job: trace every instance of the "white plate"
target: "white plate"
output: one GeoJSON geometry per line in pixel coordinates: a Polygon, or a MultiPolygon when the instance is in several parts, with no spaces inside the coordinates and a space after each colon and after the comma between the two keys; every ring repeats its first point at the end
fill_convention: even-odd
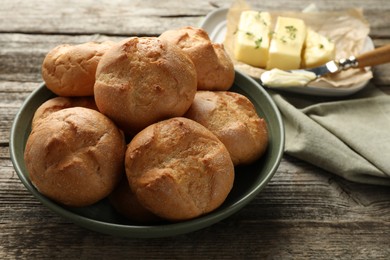
{"type": "MultiPolygon", "coordinates": [[[[309,85],[304,87],[272,87],[272,89],[277,89],[285,91],[311,95],[324,96],[345,96],[350,95],[357,92],[365,87],[369,81],[365,81],[347,88],[342,88],[322,87],[309,85]]],[[[227,24],[226,17],[228,12],[228,8],[220,8],[208,14],[202,22],[201,21],[200,27],[207,31],[211,40],[218,43],[223,43],[224,41],[227,29],[227,24]]],[[[368,51],[374,49],[374,45],[370,37],[367,38],[363,47],[362,52],[368,51]]],[[[254,79],[260,83],[259,79],[255,78],[254,79]]]]}

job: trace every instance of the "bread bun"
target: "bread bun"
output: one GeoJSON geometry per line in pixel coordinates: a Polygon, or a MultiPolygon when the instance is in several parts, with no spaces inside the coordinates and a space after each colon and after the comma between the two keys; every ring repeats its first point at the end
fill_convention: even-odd
{"type": "Polygon", "coordinates": [[[262,156],[267,148],[268,142],[268,133],[266,123],[264,119],[260,118],[257,114],[254,106],[248,98],[238,93],[221,91],[222,92],[201,91],[197,91],[193,104],[187,112],[185,116],[203,125],[216,135],[226,146],[231,156],[234,165],[245,164],[250,164],[262,156]]]}
{"type": "Polygon", "coordinates": [[[127,133],[135,133],[149,125],[163,119],[183,115],[192,103],[196,90],[196,72],[193,63],[179,48],[164,40],[154,37],[134,37],[125,40],[116,45],[104,54],[97,68],[95,88],[95,100],[99,110],[113,120],[127,133]]]}
{"type": "Polygon", "coordinates": [[[111,120],[97,111],[80,107],[75,107],[57,111],[42,119],[32,131],[27,141],[24,158],[31,182],[41,193],[57,202],[68,206],[79,207],[90,205],[109,195],[118,183],[124,171],[124,157],[126,146],[123,135],[111,120]]]}
{"type": "Polygon", "coordinates": [[[63,44],[56,47],[47,54],[43,62],[42,69],[42,77],[47,87],[53,92],[59,96],[92,96],[95,79],[96,67],[103,53],[115,43],[108,41],[100,43],[94,42],[89,42],[76,45],[63,44]]]}
{"type": "Polygon", "coordinates": [[[194,121],[184,118],[172,118],[152,125],[139,132],[130,143],[126,152],[125,163],[127,176],[131,189],[144,207],[160,217],[173,221],[179,221],[194,218],[212,211],[221,205],[226,198],[232,187],[234,179],[234,168],[228,152],[220,140],[207,129],[194,121]]]}
{"type": "Polygon", "coordinates": [[[222,44],[212,43],[206,31],[200,28],[191,27],[187,26],[182,28],[167,31],[161,34],[160,38],[165,39],[180,47],[190,58],[195,65],[197,73],[197,88],[200,90],[228,90],[232,85],[234,80],[235,74],[233,63],[222,44]]]}
{"type": "Polygon", "coordinates": [[[117,187],[109,196],[109,201],[110,203],[118,213],[130,220],[140,223],[147,224],[155,223],[160,221],[162,219],[152,213],[140,204],[134,193],[131,190],[126,176],[124,176],[120,183],[117,187]]]}
{"type": "Polygon", "coordinates": [[[32,120],[32,128],[34,128],[38,122],[40,120],[45,118],[52,113],[66,108],[77,107],[83,107],[98,110],[93,97],[56,97],[46,101],[41,105],[37,109],[32,120]]]}

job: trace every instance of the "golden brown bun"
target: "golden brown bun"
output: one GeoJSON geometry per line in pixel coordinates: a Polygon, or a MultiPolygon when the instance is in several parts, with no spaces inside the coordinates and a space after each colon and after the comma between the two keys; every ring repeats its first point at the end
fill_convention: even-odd
{"type": "Polygon", "coordinates": [[[109,48],[115,43],[108,41],[101,43],[91,42],[75,45],[64,44],[56,47],[47,54],[43,62],[42,69],[42,77],[44,80],[47,87],[53,92],[59,96],[92,96],[95,79],[96,67],[101,57],[105,52],[109,48]]]}
{"type": "Polygon", "coordinates": [[[192,105],[185,116],[201,124],[213,132],[226,146],[232,158],[234,165],[245,164],[251,163],[261,157],[264,153],[268,144],[268,134],[265,120],[259,117],[256,112],[255,108],[248,98],[238,93],[221,91],[222,92],[198,91],[192,105]]]}
{"type": "Polygon", "coordinates": [[[126,133],[135,133],[149,125],[163,119],[183,115],[192,103],[196,90],[196,74],[194,66],[190,59],[179,48],[164,40],[154,37],[133,37],[123,41],[106,52],[103,56],[97,68],[95,88],[95,101],[100,111],[105,114],[118,124],[126,133]]]}
{"type": "Polygon", "coordinates": [[[109,201],[116,211],[128,219],[137,222],[146,224],[155,223],[162,219],[152,213],[141,205],[135,195],[131,190],[126,176],[124,176],[121,181],[117,188],[109,195],[109,201]]]}
{"type": "Polygon", "coordinates": [[[34,114],[32,121],[32,128],[34,128],[38,121],[45,118],[52,113],[66,108],[75,107],[83,107],[98,110],[93,97],[56,97],[51,99],[50,99],[45,102],[40,106],[38,108],[34,114]]]}
{"type": "Polygon", "coordinates": [[[126,172],[131,188],[142,205],[155,214],[163,218],[173,221],[177,221],[189,219],[205,214],[219,207],[226,198],[232,187],[234,179],[234,167],[226,147],[207,129],[194,121],[184,118],[172,118],[149,126],[136,135],[128,146],[125,159],[126,172]]]}
{"type": "Polygon", "coordinates": [[[233,63],[222,44],[212,43],[206,31],[200,28],[190,27],[184,27],[173,30],[169,30],[161,34],[160,38],[165,39],[179,46],[191,59],[194,63],[196,68],[198,80],[198,90],[228,90],[233,84],[235,73],[233,63]]]}
{"type": "Polygon", "coordinates": [[[60,110],[51,114],[41,121],[32,131],[27,141],[24,158],[31,182],[42,194],[58,202],[69,206],[80,207],[90,205],[109,195],[118,183],[123,173],[124,157],[126,146],[123,135],[111,120],[95,110],[79,107],[60,110]]]}

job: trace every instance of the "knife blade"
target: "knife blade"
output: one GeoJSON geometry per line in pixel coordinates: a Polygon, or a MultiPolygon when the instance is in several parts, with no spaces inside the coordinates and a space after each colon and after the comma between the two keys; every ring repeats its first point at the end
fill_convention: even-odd
{"type": "Polygon", "coordinates": [[[390,44],[389,44],[364,53],[357,56],[351,56],[345,59],[341,59],[337,61],[330,61],[323,65],[315,68],[311,68],[306,70],[316,73],[317,77],[322,76],[329,73],[335,73],[339,71],[344,70],[351,68],[363,68],[373,66],[390,62],[390,44]]]}

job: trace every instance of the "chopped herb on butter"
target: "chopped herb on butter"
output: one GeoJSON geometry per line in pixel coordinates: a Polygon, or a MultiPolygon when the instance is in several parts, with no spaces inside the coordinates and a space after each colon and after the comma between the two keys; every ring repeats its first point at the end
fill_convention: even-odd
{"type": "Polygon", "coordinates": [[[248,64],[252,66],[265,68],[268,57],[268,51],[270,38],[269,34],[271,27],[271,16],[269,12],[247,10],[241,13],[237,31],[235,32],[234,43],[234,56],[237,60],[248,64]]]}
{"type": "Polygon", "coordinates": [[[331,42],[329,38],[315,31],[311,28],[307,28],[307,35],[305,41],[305,48],[302,57],[303,59],[301,65],[305,68],[310,68],[322,65],[329,61],[334,59],[335,55],[335,44],[331,42]]]}
{"type": "Polygon", "coordinates": [[[285,28],[287,31],[290,39],[293,40],[296,38],[297,28],[292,25],[288,25],[290,26],[285,26],[285,28]]]}
{"type": "Polygon", "coordinates": [[[262,16],[262,12],[259,11],[255,17],[255,19],[261,21],[259,22],[265,26],[268,26],[268,23],[264,20],[262,16]]]}
{"type": "Polygon", "coordinates": [[[275,33],[272,38],[270,43],[268,59],[266,67],[267,70],[274,68],[278,68],[286,70],[297,69],[300,67],[301,61],[301,53],[305,39],[306,33],[306,27],[304,21],[301,19],[286,17],[278,16],[275,26],[275,33]]]}
{"type": "Polygon", "coordinates": [[[261,47],[262,39],[263,38],[258,38],[255,42],[255,49],[257,49],[261,47]]]}
{"type": "MultiPolygon", "coordinates": [[[[254,41],[255,47],[254,45],[255,49],[257,49],[261,47],[262,39],[263,41],[262,37],[255,39],[254,41]]],[[[254,39],[255,35],[253,33],[249,32],[245,32],[246,36],[247,36],[251,39],[254,39]]]]}

